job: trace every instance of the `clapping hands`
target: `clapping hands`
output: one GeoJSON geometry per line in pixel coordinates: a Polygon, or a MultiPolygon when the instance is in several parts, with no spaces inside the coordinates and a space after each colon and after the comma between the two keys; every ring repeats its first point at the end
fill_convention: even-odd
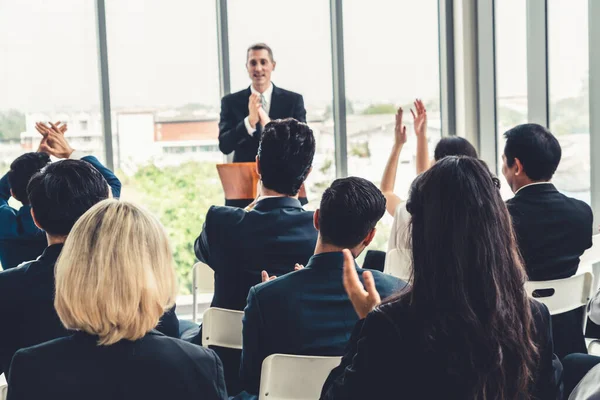
{"type": "Polygon", "coordinates": [[[54,124],[50,122],[50,127],[45,124],[40,122],[36,123],[36,129],[43,137],[38,148],[38,152],[44,152],[61,159],[68,158],[70,157],[74,150],[65,138],[64,133],[67,129],[67,124],[61,124],[60,121],[54,124]]]}
{"type": "Polygon", "coordinates": [[[381,302],[380,296],[376,289],[374,278],[370,271],[364,271],[362,275],[364,283],[364,287],[359,278],[356,270],[354,258],[348,249],[344,249],[343,285],[351,301],[356,312],[360,319],[365,318],[370,311],[381,302]]]}

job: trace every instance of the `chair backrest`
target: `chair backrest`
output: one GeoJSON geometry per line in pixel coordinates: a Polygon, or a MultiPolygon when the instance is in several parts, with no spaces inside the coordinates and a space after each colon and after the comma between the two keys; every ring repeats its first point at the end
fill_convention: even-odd
{"type": "Polygon", "coordinates": [[[214,271],[206,264],[202,262],[198,262],[193,265],[192,276],[193,289],[192,293],[193,301],[193,322],[198,323],[198,294],[210,293],[214,293],[214,271]]]}
{"type": "Polygon", "coordinates": [[[403,280],[407,282],[410,277],[411,271],[411,262],[410,257],[404,254],[396,248],[389,250],[386,256],[384,268],[384,273],[388,274],[403,280]]]}
{"type": "Polygon", "coordinates": [[[580,258],[580,264],[591,264],[600,263],[600,234],[592,236],[592,246],[584,252],[580,258]]]}
{"type": "Polygon", "coordinates": [[[551,315],[561,314],[587,305],[592,293],[593,274],[589,272],[572,276],[564,279],[545,281],[530,281],[525,283],[525,288],[528,295],[545,304],[548,308],[551,315]],[[533,291],[554,291],[545,297],[540,297],[534,296],[533,291]]]}
{"type": "Polygon", "coordinates": [[[215,346],[238,349],[242,349],[242,320],[244,313],[241,311],[210,307],[204,312],[202,326],[202,347],[215,346]]]}
{"type": "Polygon", "coordinates": [[[7,384],[4,374],[0,374],[0,400],[5,400],[7,396],[8,387],[7,384]]]}
{"type": "Polygon", "coordinates": [[[331,370],[340,364],[341,357],[327,357],[274,354],[267,357],[263,362],[261,372],[259,400],[313,400],[319,398],[323,385],[331,370]]]}

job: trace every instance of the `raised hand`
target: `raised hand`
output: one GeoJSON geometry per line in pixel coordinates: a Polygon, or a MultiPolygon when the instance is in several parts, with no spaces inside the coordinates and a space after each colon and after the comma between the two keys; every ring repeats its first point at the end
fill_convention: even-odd
{"type": "Polygon", "coordinates": [[[39,151],[45,152],[58,158],[69,158],[74,150],[69,144],[67,140],[66,140],[60,127],[50,122],[50,127],[44,124],[38,123],[35,128],[42,134],[43,138],[40,144],[39,151]]]}
{"type": "Polygon", "coordinates": [[[304,268],[304,265],[296,263],[294,267],[294,271],[296,271],[300,270],[304,268]]]}
{"type": "Polygon", "coordinates": [[[425,107],[421,99],[416,99],[414,103],[414,108],[415,106],[416,113],[411,109],[412,114],[414,119],[414,124],[415,134],[419,137],[425,137],[427,129],[427,116],[425,107]]]}
{"type": "Polygon", "coordinates": [[[407,139],[406,130],[406,125],[405,127],[402,123],[403,113],[403,108],[399,107],[396,114],[395,135],[395,144],[398,145],[402,145],[406,143],[407,139]]]}
{"type": "Polygon", "coordinates": [[[271,119],[270,118],[264,109],[263,109],[261,105],[258,110],[260,122],[263,127],[270,122],[271,122],[271,119]]]}
{"type": "Polygon", "coordinates": [[[273,275],[274,276],[269,276],[267,272],[264,270],[262,271],[261,272],[261,279],[263,283],[266,282],[273,280],[277,278],[277,276],[273,275]]]}
{"type": "Polygon", "coordinates": [[[356,312],[360,319],[365,318],[370,311],[381,302],[380,296],[376,289],[373,274],[369,271],[364,271],[362,276],[365,284],[365,287],[361,282],[356,271],[354,258],[348,249],[344,249],[343,285],[351,301],[356,312]]]}
{"type": "Polygon", "coordinates": [[[249,102],[248,106],[249,112],[249,122],[251,127],[255,128],[260,119],[259,112],[262,108],[260,100],[260,96],[256,93],[252,93],[249,98],[249,102]]]}

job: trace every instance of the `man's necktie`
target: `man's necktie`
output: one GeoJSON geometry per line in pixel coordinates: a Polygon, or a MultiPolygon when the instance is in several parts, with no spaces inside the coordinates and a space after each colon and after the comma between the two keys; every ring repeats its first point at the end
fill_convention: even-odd
{"type": "Polygon", "coordinates": [[[260,95],[261,106],[266,113],[267,110],[267,103],[266,99],[263,94],[260,94],[260,95]]]}

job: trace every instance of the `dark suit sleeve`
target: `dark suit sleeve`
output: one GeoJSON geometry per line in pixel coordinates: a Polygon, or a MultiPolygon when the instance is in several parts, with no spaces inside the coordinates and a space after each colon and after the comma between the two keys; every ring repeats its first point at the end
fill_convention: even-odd
{"type": "Polygon", "coordinates": [[[17,212],[9,206],[8,201],[11,197],[7,174],[5,174],[0,180],[0,237],[6,236],[10,237],[16,233],[17,227],[17,212]]]}
{"type": "Polygon", "coordinates": [[[260,307],[256,294],[255,288],[253,286],[249,292],[246,306],[244,311],[243,324],[243,345],[240,367],[240,378],[243,389],[249,393],[258,395],[259,391],[262,362],[264,358],[262,354],[263,350],[261,346],[261,336],[265,334],[260,307]]]}
{"type": "Polygon", "coordinates": [[[248,133],[243,119],[240,121],[236,120],[229,98],[226,96],[222,98],[219,126],[219,148],[222,153],[229,154],[237,149],[240,144],[253,139],[248,133]]]}
{"type": "Polygon", "coordinates": [[[225,380],[224,374],[224,370],[222,362],[215,352],[213,350],[207,349],[212,354],[213,360],[215,364],[215,374],[213,382],[214,382],[215,394],[215,399],[222,400],[227,400],[228,398],[225,380]]]}
{"type": "Polygon", "coordinates": [[[562,365],[558,358],[554,353],[553,340],[552,325],[549,311],[545,305],[541,303],[536,303],[532,310],[535,328],[538,332],[538,336],[542,341],[538,343],[539,349],[539,369],[533,392],[534,399],[558,399],[562,398],[561,388],[562,376],[562,365]]]}
{"type": "Polygon", "coordinates": [[[156,329],[160,332],[167,336],[175,338],[179,338],[179,321],[176,314],[176,304],[171,309],[167,310],[160,319],[156,329]]]}
{"type": "Polygon", "coordinates": [[[376,312],[371,312],[364,321],[358,321],[351,336],[340,365],[332,370],[322,389],[321,398],[326,400],[339,399],[349,400],[351,399],[388,398],[385,394],[396,392],[405,385],[411,385],[415,382],[405,382],[402,378],[408,374],[404,373],[410,366],[406,363],[394,358],[400,352],[396,347],[400,345],[401,340],[396,333],[395,329],[387,319],[376,312]]]}
{"type": "Polygon", "coordinates": [[[92,156],[85,156],[80,159],[89,163],[95,167],[102,175],[105,179],[111,188],[113,197],[118,198],[120,197],[121,187],[121,182],[112,171],[103,165],[96,157],[92,156]]]}
{"type": "Polygon", "coordinates": [[[195,241],[194,245],[194,249],[196,257],[202,262],[206,264],[214,270],[214,266],[212,266],[210,256],[209,233],[211,218],[213,211],[213,207],[211,206],[208,211],[206,215],[205,221],[203,225],[202,231],[195,241]]]}
{"type": "Polygon", "coordinates": [[[31,360],[27,360],[27,350],[18,350],[13,357],[10,369],[10,373],[7,378],[8,390],[7,400],[25,400],[38,397],[35,393],[35,385],[31,385],[31,379],[36,376],[28,369],[32,367],[31,360]]]}
{"type": "Polygon", "coordinates": [[[10,190],[10,186],[8,180],[8,174],[7,172],[0,180],[0,206],[2,206],[7,205],[9,198],[10,200],[11,195],[10,190]]]}
{"type": "Polygon", "coordinates": [[[306,123],[306,111],[304,105],[303,96],[299,94],[299,98],[295,105],[294,109],[293,118],[297,119],[298,121],[306,123]]]}

